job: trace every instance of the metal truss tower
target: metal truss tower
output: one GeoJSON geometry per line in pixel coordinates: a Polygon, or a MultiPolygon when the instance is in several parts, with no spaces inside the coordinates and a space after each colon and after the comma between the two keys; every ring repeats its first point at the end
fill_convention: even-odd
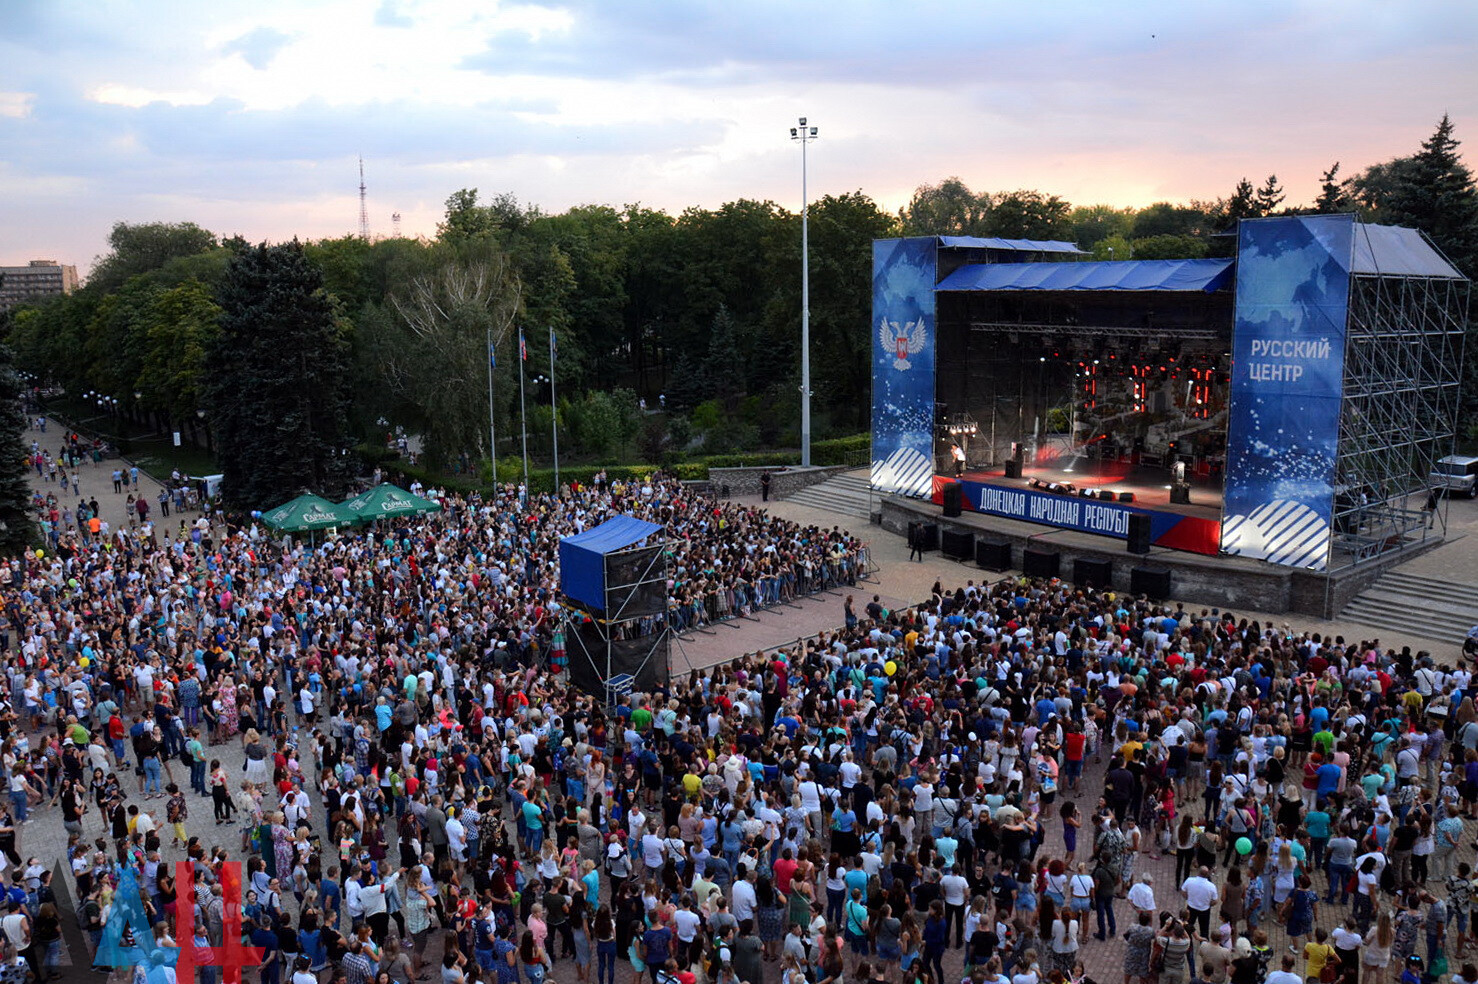
{"type": "Polygon", "coordinates": [[[363,156],[359,156],[359,234],[360,238],[368,241],[370,237],[369,221],[367,211],[366,185],[364,178],[363,156]]]}
{"type": "MultiPolygon", "coordinates": [[[[1333,521],[1335,534],[1330,569],[1358,564],[1441,532],[1429,532],[1423,509],[1431,492],[1430,474],[1438,460],[1454,451],[1470,284],[1463,279],[1356,273],[1351,279],[1333,521]]],[[[1443,531],[1446,516],[1439,512],[1443,531]]]]}

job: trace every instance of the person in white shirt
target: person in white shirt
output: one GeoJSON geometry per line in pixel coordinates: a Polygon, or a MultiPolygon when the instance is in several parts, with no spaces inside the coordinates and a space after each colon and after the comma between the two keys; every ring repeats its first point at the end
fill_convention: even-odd
{"type": "Polygon", "coordinates": [[[734,918],[742,923],[746,919],[754,919],[757,907],[757,897],[754,884],[755,872],[752,868],[745,866],[744,876],[735,881],[732,888],[731,910],[734,918]]]}
{"type": "Polygon", "coordinates": [[[1186,897],[1192,920],[1196,923],[1202,936],[1209,937],[1210,931],[1210,916],[1213,905],[1218,901],[1220,893],[1216,885],[1209,879],[1209,868],[1202,866],[1196,874],[1186,879],[1181,886],[1182,894],[1186,897]]]}
{"type": "Polygon", "coordinates": [[[955,948],[961,947],[964,941],[963,932],[964,910],[969,897],[969,882],[961,875],[959,866],[955,865],[940,881],[941,896],[945,904],[948,923],[954,925],[956,938],[955,948]]]}
{"type": "Polygon", "coordinates": [[[1144,872],[1129,891],[1127,897],[1134,909],[1139,912],[1148,912],[1153,915],[1157,910],[1153,887],[1153,875],[1144,872]]]}
{"type": "Polygon", "coordinates": [[[1295,956],[1291,954],[1285,954],[1282,958],[1282,970],[1270,972],[1265,979],[1265,984],[1303,984],[1302,978],[1292,970],[1295,964],[1295,956]]]}

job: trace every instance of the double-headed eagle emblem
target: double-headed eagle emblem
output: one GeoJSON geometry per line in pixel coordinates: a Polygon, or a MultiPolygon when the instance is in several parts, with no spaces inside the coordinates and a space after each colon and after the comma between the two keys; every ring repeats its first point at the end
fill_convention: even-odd
{"type": "Polygon", "coordinates": [[[884,317],[880,325],[880,339],[884,350],[894,350],[895,356],[892,365],[897,370],[907,370],[911,368],[909,357],[922,351],[927,343],[927,336],[924,320],[912,321],[900,326],[898,322],[890,322],[884,317]]]}

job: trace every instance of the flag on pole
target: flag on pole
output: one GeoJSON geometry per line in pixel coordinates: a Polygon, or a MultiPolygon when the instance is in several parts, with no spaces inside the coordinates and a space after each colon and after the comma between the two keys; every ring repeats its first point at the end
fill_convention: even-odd
{"type": "Polygon", "coordinates": [[[557,356],[557,345],[555,331],[551,328],[550,333],[550,342],[551,364],[557,356]]]}
{"type": "Polygon", "coordinates": [[[525,337],[523,329],[520,327],[519,334],[519,348],[521,361],[527,361],[527,351],[525,337]]]}
{"type": "Polygon", "coordinates": [[[489,359],[490,367],[496,369],[496,349],[494,344],[490,343],[489,346],[489,359]]]}

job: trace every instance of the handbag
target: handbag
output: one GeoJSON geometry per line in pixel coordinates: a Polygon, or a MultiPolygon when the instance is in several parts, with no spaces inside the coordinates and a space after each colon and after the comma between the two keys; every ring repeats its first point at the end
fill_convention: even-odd
{"type": "Polygon", "coordinates": [[[1448,961],[1444,950],[1439,948],[1431,962],[1427,973],[1433,978],[1440,978],[1447,975],[1449,968],[1448,961]]]}
{"type": "Polygon", "coordinates": [[[1321,970],[1319,979],[1322,984],[1333,984],[1339,978],[1340,974],[1339,963],[1337,957],[1331,953],[1327,958],[1321,970]]]}

